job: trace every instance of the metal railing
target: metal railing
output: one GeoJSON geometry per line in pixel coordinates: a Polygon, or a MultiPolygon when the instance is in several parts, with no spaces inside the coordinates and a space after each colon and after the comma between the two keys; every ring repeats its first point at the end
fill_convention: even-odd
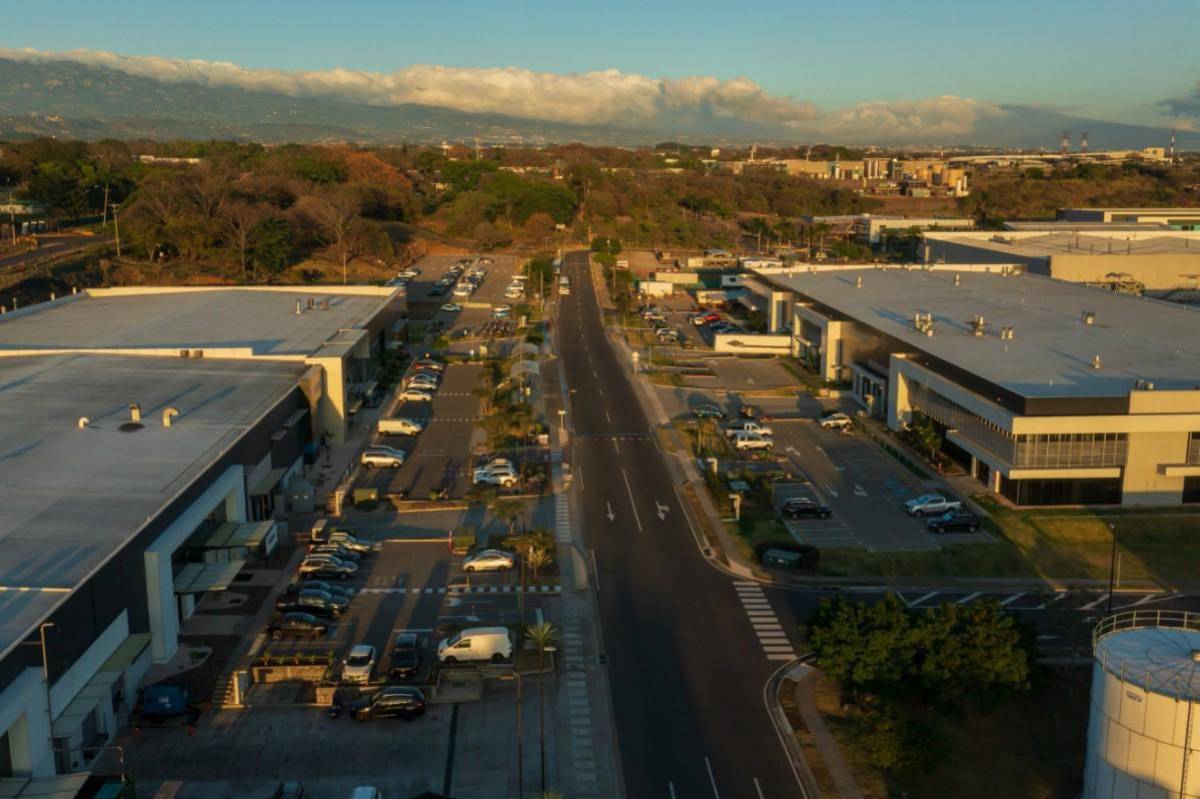
{"type": "MultiPolygon", "coordinates": [[[[1097,655],[1097,647],[1102,639],[1116,632],[1140,629],[1170,629],[1200,631],[1200,613],[1172,610],[1135,610],[1118,613],[1101,620],[1093,630],[1092,643],[1093,654],[1097,655]]],[[[1127,663],[1124,659],[1110,660],[1106,651],[1099,659],[1106,671],[1119,676],[1122,682],[1132,682],[1146,689],[1173,696],[1177,699],[1200,700],[1200,693],[1191,689],[1190,680],[1167,680],[1155,679],[1142,663],[1127,663]]]]}

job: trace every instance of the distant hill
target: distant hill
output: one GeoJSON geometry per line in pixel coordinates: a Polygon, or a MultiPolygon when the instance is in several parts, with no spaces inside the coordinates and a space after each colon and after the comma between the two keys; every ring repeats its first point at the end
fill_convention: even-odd
{"type": "MultiPolygon", "coordinates": [[[[269,143],[353,141],[371,143],[466,141],[476,137],[487,143],[536,144],[576,141],[594,144],[623,145],[650,144],[667,139],[688,143],[795,142],[795,132],[724,118],[714,133],[630,129],[599,125],[578,125],[490,114],[473,114],[442,108],[410,104],[384,107],[323,98],[291,97],[270,92],[182,83],[169,83],[70,61],[19,61],[0,58],[0,138],[48,136],[94,140],[109,137],[125,139],[226,139],[269,143]]],[[[1089,131],[1092,150],[1166,145],[1168,133],[1162,129],[1083,119],[1025,106],[1005,106],[1006,114],[954,142],[915,142],[902,139],[861,142],[849,136],[844,143],[972,145],[1011,148],[1056,148],[1061,130],[1089,131]]],[[[1200,148],[1200,134],[1180,132],[1177,144],[1182,149],[1200,148]]]]}

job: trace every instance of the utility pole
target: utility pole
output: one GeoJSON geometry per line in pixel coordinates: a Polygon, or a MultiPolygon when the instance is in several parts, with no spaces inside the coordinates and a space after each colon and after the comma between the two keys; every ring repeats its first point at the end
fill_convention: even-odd
{"type": "Polygon", "coordinates": [[[118,213],[118,204],[114,203],[111,206],[113,214],[114,227],[116,240],[116,256],[119,260],[121,257],[121,247],[119,231],[118,213]]]}
{"type": "Polygon", "coordinates": [[[1115,588],[1115,578],[1117,555],[1117,528],[1115,523],[1110,523],[1109,526],[1112,533],[1112,546],[1110,558],[1110,571],[1109,590],[1107,600],[1106,616],[1112,614],[1113,593],[1115,588]]]}
{"type": "Polygon", "coordinates": [[[107,225],[107,218],[109,202],[109,197],[110,185],[107,181],[104,185],[104,200],[102,208],[102,229],[105,229],[107,225]]]}

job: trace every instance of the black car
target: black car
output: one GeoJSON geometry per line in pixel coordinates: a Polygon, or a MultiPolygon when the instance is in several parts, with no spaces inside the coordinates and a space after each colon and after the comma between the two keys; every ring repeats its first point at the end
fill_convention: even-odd
{"type": "Polygon", "coordinates": [[[351,715],[356,721],[363,722],[376,718],[397,717],[409,721],[425,713],[425,702],[421,691],[414,687],[387,686],[370,695],[359,698],[351,706],[351,715]]]}
{"type": "Polygon", "coordinates": [[[275,605],[276,610],[282,612],[305,612],[324,617],[337,617],[348,608],[349,600],[345,594],[333,594],[310,587],[294,593],[286,594],[278,598],[275,605]]]}
{"type": "Polygon", "coordinates": [[[446,287],[439,284],[436,284],[430,288],[428,292],[428,296],[441,296],[445,295],[446,291],[446,287]]]}
{"type": "Polygon", "coordinates": [[[761,408],[756,405],[742,405],[739,409],[739,414],[741,418],[745,419],[767,421],[768,418],[761,408]]]}
{"type": "Polygon", "coordinates": [[[693,415],[697,418],[724,418],[725,414],[717,405],[705,403],[696,405],[692,409],[693,415]]]}
{"type": "Polygon", "coordinates": [[[286,636],[305,637],[316,639],[323,637],[326,633],[328,628],[328,623],[307,612],[288,612],[270,622],[265,630],[272,639],[279,640],[286,636]]]}
{"type": "Polygon", "coordinates": [[[803,517],[829,518],[833,511],[827,506],[818,503],[808,498],[793,497],[785,501],[780,509],[781,514],[792,519],[797,519],[803,517]]]}
{"type": "Polygon", "coordinates": [[[969,511],[962,509],[948,511],[943,515],[927,521],[927,527],[930,532],[939,533],[962,532],[976,532],[981,524],[979,518],[969,511]]]}
{"type": "Polygon", "coordinates": [[[400,633],[397,637],[394,645],[389,673],[390,678],[396,680],[410,680],[416,678],[420,668],[420,640],[418,635],[414,633],[400,633]]]}
{"type": "Polygon", "coordinates": [[[343,597],[349,600],[349,592],[343,587],[337,584],[325,582],[318,580],[311,580],[304,582],[297,582],[289,583],[286,589],[287,593],[292,594],[298,593],[303,591],[316,590],[323,591],[335,597],[343,597]]]}

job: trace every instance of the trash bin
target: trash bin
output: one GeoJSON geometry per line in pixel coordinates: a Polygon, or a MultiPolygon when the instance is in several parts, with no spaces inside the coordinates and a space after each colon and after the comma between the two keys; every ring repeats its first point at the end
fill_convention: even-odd
{"type": "Polygon", "coordinates": [[[763,553],[761,561],[765,567],[782,569],[787,570],[796,570],[800,565],[802,557],[801,553],[788,551],[780,549],[769,549],[763,553]]]}

